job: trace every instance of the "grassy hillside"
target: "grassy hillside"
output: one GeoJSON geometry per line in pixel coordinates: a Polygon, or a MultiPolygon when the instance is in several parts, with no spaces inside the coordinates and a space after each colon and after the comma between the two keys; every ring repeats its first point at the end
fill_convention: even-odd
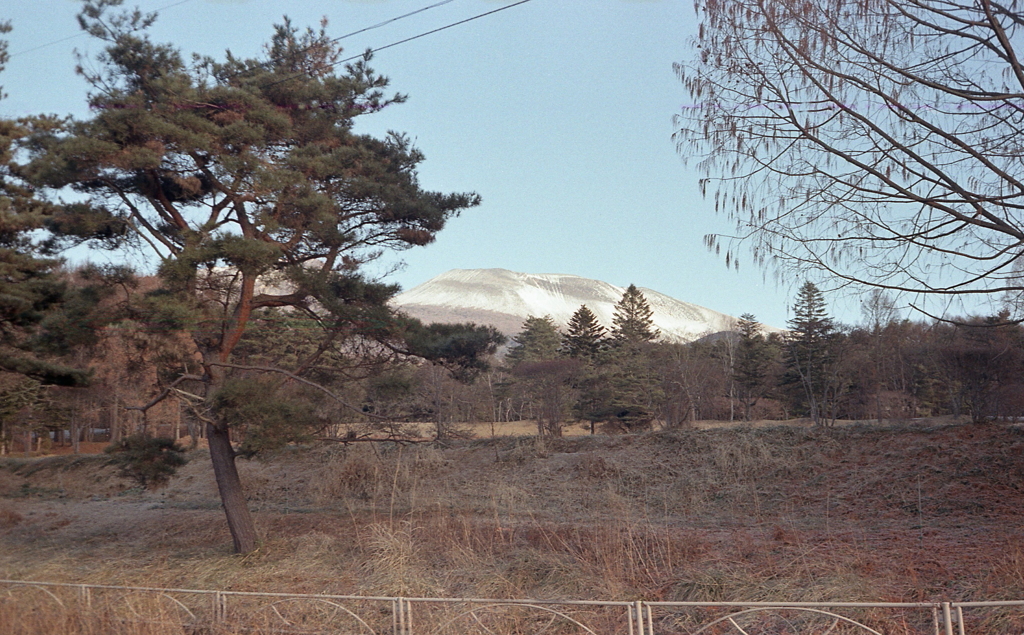
{"type": "Polygon", "coordinates": [[[701,429],[623,436],[575,437],[549,441],[523,436],[459,442],[448,447],[369,445],[299,448],[240,464],[264,543],[256,555],[234,557],[207,459],[199,451],[163,491],[141,492],[117,476],[101,455],[0,460],[0,577],[113,584],[348,594],[673,600],[890,601],[1024,599],[1024,430],[1014,425],[855,426],[827,430],[794,427],[701,429]]]}

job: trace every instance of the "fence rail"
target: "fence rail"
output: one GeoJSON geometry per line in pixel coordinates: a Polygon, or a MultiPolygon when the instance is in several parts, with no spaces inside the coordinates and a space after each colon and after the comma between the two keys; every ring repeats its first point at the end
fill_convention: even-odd
{"type": "Polygon", "coordinates": [[[611,635],[790,635],[994,635],[1024,632],[1024,601],[876,603],[864,602],[685,602],[399,597],[257,592],[80,584],[0,579],[0,609],[6,602],[14,611],[32,596],[52,605],[53,610],[77,614],[102,614],[108,620],[170,627],[171,632],[232,632],[311,634],[346,633],[373,635],[499,635],[525,633],[611,635]]]}

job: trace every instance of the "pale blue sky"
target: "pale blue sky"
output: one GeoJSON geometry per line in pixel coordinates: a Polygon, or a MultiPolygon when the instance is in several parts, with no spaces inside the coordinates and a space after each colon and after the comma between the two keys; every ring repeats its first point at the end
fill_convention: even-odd
{"type": "MultiPolygon", "coordinates": [[[[736,273],[702,246],[706,232],[727,232],[730,224],[699,197],[696,174],[684,166],[672,141],[672,116],[689,100],[671,65],[686,58],[696,21],[691,3],[666,0],[533,0],[525,4],[376,54],[372,66],[391,78],[393,88],[410,96],[408,102],[362,118],[359,129],[372,133],[393,129],[409,133],[426,155],[420,178],[429,189],[479,192],[484,203],[451,222],[433,245],[401,253],[406,267],[389,278],[408,289],[452,268],[501,268],[530,273],[569,273],[625,286],[632,283],[735,316],[749,311],[766,323],[783,327],[798,280],[779,284],[748,263],[736,273]]],[[[240,56],[258,56],[275,23],[286,13],[299,26],[315,25],[326,15],[331,35],[339,36],[432,4],[438,0],[297,0],[288,3],[256,0],[143,0],[126,4],[151,11],[166,6],[150,33],[156,41],[171,41],[186,51],[221,57],[227,47],[240,56]]],[[[0,115],[14,116],[43,112],[87,116],[85,83],[74,74],[74,49],[95,54],[102,47],[84,35],[35,50],[30,49],[79,33],[75,17],[79,4],[72,0],[15,0],[0,10],[0,19],[10,19],[15,29],[9,36],[12,58],[0,81],[10,98],[0,102],[0,115]]],[[[353,55],[511,3],[480,0],[457,0],[342,42],[353,55]]],[[[849,323],[860,320],[855,299],[830,298],[836,316],[849,323]]]]}

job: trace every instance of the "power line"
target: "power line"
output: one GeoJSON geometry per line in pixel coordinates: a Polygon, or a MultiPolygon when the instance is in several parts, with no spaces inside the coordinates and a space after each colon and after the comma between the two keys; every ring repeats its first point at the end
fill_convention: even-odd
{"type": "MultiPolygon", "coordinates": [[[[76,34],[33,47],[34,48],[25,49],[11,54],[8,58],[12,58],[31,52],[80,37],[86,34],[83,30],[76,34]]],[[[179,1],[159,8],[153,11],[159,13],[159,12],[193,1],[191,0],[179,0],[179,1]]]]}
{"type": "MultiPolygon", "coordinates": [[[[395,22],[443,5],[453,2],[455,0],[442,0],[442,1],[381,22],[346,34],[330,41],[337,42],[355,35],[379,28],[395,22]]],[[[72,35],[11,54],[9,57],[12,58],[85,35],[84,31],[72,35]]],[[[178,0],[180,1],[153,10],[156,13],[184,4],[193,0],[178,0]]]]}
{"type": "Polygon", "coordinates": [[[332,42],[336,42],[358,34],[378,28],[397,21],[437,7],[448,4],[455,0],[444,0],[442,1],[387,20],[379,23],[341,36],[332,40],[332,42]]]}
{"type": "Polygon", "coordinates": [[[56,40],[11,54],[9,58],[13,59],[18,56],[44,48],[82,36],[85,32],[80,32],[73,35],[60,39],[56,40]]]}
{"type": "MultiPolygon", "coordinates": [[[[405,18],[421,13],[434,8],[448,4],[455,0],[443,0],[439,2],[381,22],[371,26],[363,28],[329,40],[330,43],[335,43],[358,34],[382,27],[405,18]]],[[[244,69],[227,75],[226,78],[229,79],[245,74],[250,69],[244,69]]],[[[272,59],[256,65],[260,67],[269,68],[274,64],[275,60],[272,59]]],[[[299,51],[302,53],[307,52],[317,45],[317,42],[299,51]]]]}
{"type": "MultiPolygon", "coordinates": [[[[388,49],[491,15],[529,2],[532,0],[519,0],[519,1],[453,23],[373,49],[369,49],[365,52],[336,62],[331,66],[335,66],[359,59],[370,53],[374,53],[388,49]]],[[[449,4],[455,0],[444,0],[407,13],[349,33],[330,40],[335,43],[346,38],[375,29],[443,5],[449,4]]],[[[85,33],[80,33],[11,54],[11,58],[79,37],[85,33]]],[[[193,0],[179,0],[179,1],[154,10],[158,12],[187,3],[193,0]]],[[[304,76],[301,74],[296,74],[266,85],[269,87],[304,76]]]]}
{"type": "MultiPolygon", "coordinates": [[[[520,1],[484,13],[431,30],[375,49],[371,49],[371,54],[380,51],[442,31],[446,30],[465,23],[500,12],[510,8],[530,2],[532,0],[518,0],[520,1]]],[[[335,65],[356,59],[363,56],[360,55],[335,63],[335,65]]]]}
{"type": "MultiPolygon", "coordinates": [[[[533,0],[520,0],[511,4],[464,19],[423,33],[400,40],[377,48],[368,49],[365,53],[350,57],[331,64],[331,66],[335,66],[356,60],[365,57],[365,55],[375,53],[455,27],[532,1],[533,0]]],[[[304,76],[304,74],[299,73],[270,83],[264,87],[267,88],[304,76]]]]}

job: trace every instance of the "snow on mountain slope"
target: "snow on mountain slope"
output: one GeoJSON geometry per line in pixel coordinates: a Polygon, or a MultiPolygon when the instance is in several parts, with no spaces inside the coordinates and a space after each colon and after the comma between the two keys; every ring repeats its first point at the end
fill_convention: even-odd
{"type": "MultiPolygon", "coordinates": [[[[584,304],[593,311],[602,325],[611,328],[615,304],[621,299],[625,289],[605,282],[564,274],[524,274],[501,269],[456,270],[449,271],[397,296],[392,303],[412,316],[431,322],[474,322],[494,326],[507,335],[514,335],[520,331],[524,320],[529,316],[550,316],[563,329],[575,311],[584,304]]],[[[702,307],[675,299],[650,289],[641,288],[653,312],[653,320],[665,340],[687,342],[720,332],[735,330],[736,318],[702,307]]]]}

